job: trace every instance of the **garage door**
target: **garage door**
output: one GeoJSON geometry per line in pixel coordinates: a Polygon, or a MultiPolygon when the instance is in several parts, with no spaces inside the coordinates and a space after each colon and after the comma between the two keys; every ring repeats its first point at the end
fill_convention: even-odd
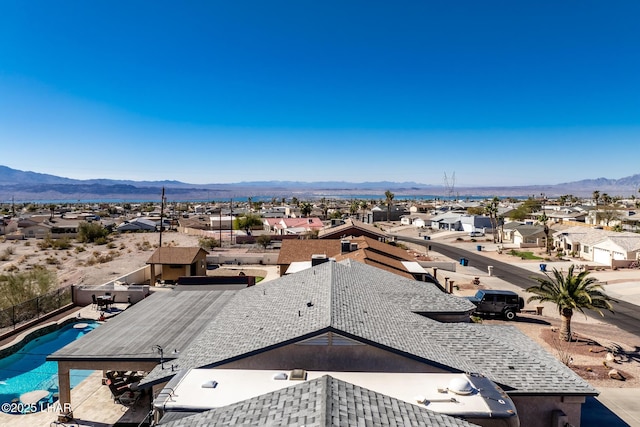
{"type": "Polygon", "coordinates": [[[626,255],[623,253],[614,251],[613,254],[613,259],[616,260],[624,260],[626,259],[626,255]]]}
{"type": "Polygon", "coordinates": [[[594,248],[594,262],[596,262],[607,265],[611,265],[611,260],[610,251],[603,249],[598,248],[594,248]]]}

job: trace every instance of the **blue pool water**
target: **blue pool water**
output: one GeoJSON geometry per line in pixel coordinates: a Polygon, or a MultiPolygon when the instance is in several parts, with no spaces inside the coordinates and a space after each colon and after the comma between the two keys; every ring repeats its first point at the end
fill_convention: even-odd
{"type": "MultiPolygon", "coordinates": [[[[14,402],[24,393],[36,390],[45,390],[50,393],[43,401],[54,402],[54,393],[58,393],[58,381],[57,377],[58,369],[57,362],[44,360],[47,356],[89,332],[99,326],[98,322],[88,322],[81,322],[87,326],[79,330],[73,327],[78,323],[72,323],[60,329],[35,339],[26,344],[21,350],[0,360],[0,403],[9,403],[14,402]]],[[[70,380],[72,388],[91,374],[91,370],[70,370],[70,380]]]]}

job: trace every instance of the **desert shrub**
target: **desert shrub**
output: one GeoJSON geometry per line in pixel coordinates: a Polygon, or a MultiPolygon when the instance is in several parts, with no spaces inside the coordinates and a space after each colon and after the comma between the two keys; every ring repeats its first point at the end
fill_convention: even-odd
{"type": "Polygon", "coordinates": [[[106,244],[107,248],[111,249],[115,249],[116,247],[115,243],[111,242],[110,242],[106,244]]]}
{"type": "Polygon", "coordinates": [[[88,243],[94,242],[98,244],[103,244],[107,242],[106,238],[110,232],[100,224],[93,222],[92,223],[86,222],[81,222],[78,227],[78,235],[77,239],[79,242],[88,243]],[[102,239],[104,243],[97,243],[98,239],[102,239]]]}
{"type": "Polygon", "coordinates": [[[81,245],[82,246],[77,246],[74,248],[76,253],[80,253],[86,251],[86,248],[85,247],[81,245]]]}
{"type": "Polygon", "coordinates": [[[29,241],[25,241],[24,246],[31,246],[31,242],[29,241]]]}
{"type": "Polygon", "coordinates": [[[42,250],[48,249],[53,247],[53,243],[54,243],[53,239],[49,236],[46,236],[45,238],[37,242],[37,246],[42,250]]]}
{"type": "Polygon", "coordinates": [[[5,249],[0,255],[0,261],[8,261],[13,253],[13,252],[9,250],[11,248],[5,248],[5,249]]]}
{"type": "Polygon", "coordinates": [[[99,237],[94,240],[94,243],[97,245],[104,245],[108,243],[108,239],[105,237],[99,237]]]}
{"type": "Polygon", "coordinates": [[[264,248],[265,248],[269,245],[271,241],[271,237],[267,234],[264,234],[257,237],[256,240],[257,243],[264,248]]]}
{"type": "Polygon", "coordinates": [[[64,237],[59,239],[54,240],[51,244],[52,248],[60,250],[67,249],[68,249],[72,246],[71,241],[68,237],[64,237]]]}
{"type": "Polygon", "coordinates": [[[37,266],[26,272],[19,272],[0,275],[0,303],[0,307],[6,307],[26,301],[53,290],[57,284],[57,277],[55,273],[42,267],[37,266]]]}
{"type": "Polygon", "coordinates": [[[204,237],[198,239],[198,243],[201,248],[208,250],[210,250],[217,247],[220,247],[220,243],[217,239],[213,238],[204,238],[204,237]]]}
{"type": "Polygon", "coordinates": [[[136,243],[136,247],[140,250],[144,251],[149,250],[152,246],[149,241],[145,239],[141,242],[136,243]]]}
{"type": "Polygon", "coordinates": [[[45,263],[49,265],[56,265],[60,264],[60,261],[55,257],[50,256],[45,259],[45,263]]]}

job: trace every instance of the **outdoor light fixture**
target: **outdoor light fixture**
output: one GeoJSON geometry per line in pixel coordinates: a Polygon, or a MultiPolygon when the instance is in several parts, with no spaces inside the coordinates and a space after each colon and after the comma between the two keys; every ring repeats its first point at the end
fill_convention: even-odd
{"type": "Polygon", "coordinates": [[[152,348],[153,351],[157,351],[160,355],[160,359],[161,369],[164,369],[163,349],[160,345],[154,345],[152,348]]]}

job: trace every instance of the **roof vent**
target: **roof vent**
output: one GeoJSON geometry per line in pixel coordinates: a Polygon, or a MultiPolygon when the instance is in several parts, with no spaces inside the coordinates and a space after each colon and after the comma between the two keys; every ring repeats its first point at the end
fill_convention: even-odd
{"type": "Polygon", "coordinates": [[[216,388],[218,384],[218,382],[214,380],[213,380],[205,382],[200,386],[203,388],[216,388]]]}
{"type": "Polygon", "coordinates": [[[290,376],[290,380],[295,381],[295,380],[299,381],[306,380],[307,378],[307,371],[303,369],[293,369],[291,372],[290,376]]]}
{"type": "Polygon", "coordinates": [[[288,379],[288,375],[284,372],[279,372],[281,373],[274,374],[273,379],[274,380],[286,380],[288,379]]]}
{"type": "Polygon", "coordinates": [[[311,257],[311,263],[312,267],[323,263],[327,262],[328,260],[327,256],[324,254],[313,254],[311,257]]]}
{"type": "Polygon", "coordinates": [[[468,395],[473,393],[474,389],[468,379],[462,378],[457,377],[450,380],[448,387],[448,390],[455,394],[462,395],[468,395]]]}

